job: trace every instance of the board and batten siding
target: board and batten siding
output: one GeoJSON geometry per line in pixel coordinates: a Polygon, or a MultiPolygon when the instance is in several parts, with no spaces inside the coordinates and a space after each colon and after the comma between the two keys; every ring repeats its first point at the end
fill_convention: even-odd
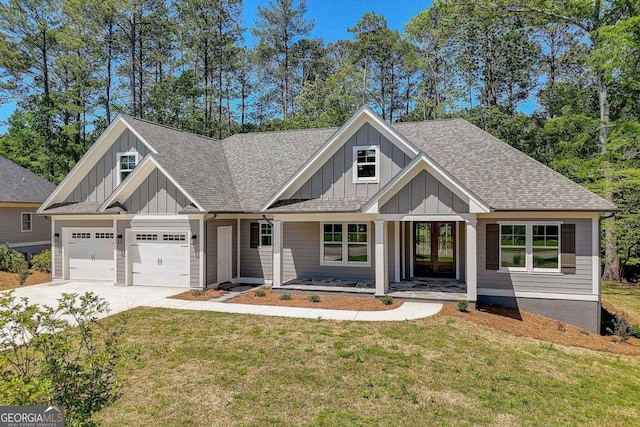
{"type": "Polygon", "coordinates": [[[209,220],[206,224],[206,285],[217,283],[217,265],[218,255],[217,251],[218,235],[217,231],[220,226],[232,226],[232,278],[237,278],[237,222],[234,218],[233,220],[209,220]]]}
{"type": "Polygon", "coordinates": [[[179,219],[151,219],[142,217],[130,220],[130,228],[133,230],[145,230],[162,232],[165,231],[183,231],[188,233],[187,239],[190,247],[190,288],[202,288],[200,281],[200,255],[199,250],[200,246],[199,241],[206,237],[200,235],[200,221],[197,219],[190,219],[187,217],[179,219]],[[190,239],[193,235],[197,236],[195,242],[190,239]]]}
{"type": "Polygon", "coordinates": [[[63,279],[62,241],[64,240],[62,228],[81,228],[85,227],[89,229],[92,228],[113,227],[113,220],[95,220],[56,220],[54,233],[59,233],[61,237],[58,242],[53,242],[52,262],[55,270],[55,276],[51,277],[54,279],[63,279]]]}
{"type": "Polygon", "coordinates": [[[123,153],[129,151],[137,151],[139,163],[147,155],[148,149],[144,143],[138,140],[133,133],[126,129],[99,160],[67,198],[64,202],[101,202],[107,199],[115,189],[118,183],[117,179],[117,153],[123,153]]]}
{"type": "MultiPolygon", "coordinates": [[[[553,293],[558,294],[582,294],[587,295],[593,293],[592,256],[592,219],[558,219],[557,221],[576,225],[576,274],[549,273],[501,272],[486,269],[486,224],[495,223],[501,220],[493,220],[479,219],[477,227],[477,251],[478,255],[477,264],[478,273],[477,278],[479,291],[483,289],[494,289],[521,292],[553,293]]],[[[511,220],[505,217],[504,221],[518,221],[535,223],[536,219],[527,219],[511,220]]],[[[556,221],[554,218],[538,219],[538,221],[556,221]]]]}
{"type": "Polygon", "coordinates": [[[443,214],[468,213],[469,209],[468,205],[432,175],[423,170],[408,183],[380,208],[380,213],[385,214],[443,214]]]}
{"type": "Polygon", "coordinates": [[[20,244],[20,246],[26,246],[31,242],[51,241],[51,221],[42,215],[36,215],[37,207],[0,207],[0,245],[8,244],[12,246],[16,244],[20,244]],[[22,229],[22,213],[32,213],[31,219],[32,221],[32,230],[23,232],[22,229]]]}
{"type": "Polygon", "coordinates": [[[377,131],[370,124],[366,123],[306,182],[292,195],[289,199],[342,198],[370,198],[377,192],[411,160],[402,150],[377,131]],[[378,183],[353,183],[353,146],[370,146],[372,145],[379,146],[379,170],[380,178],[378,183]]]}
{"type": "MultiPolygon", "coordinates": [[[[331,278],[364,279],[375,280],[375,255],[374,246],[375,232],[374,223],[369,223],[369,230],[371,267],[343,266],[320,266],[320,256],[321,227],[319,222],[284,222],[283,227],[283,280],[287,281],[295,278],[331,278]]],[[[250,248],[250,223],[259,220],[241,220],[241,277],[250,278],[263,278],[267,280],[272,280],[272,247],[250,248]]],[[[393,279],[395,271],[394,234],[394,227],[392,222],[387,222],[388,242],[387,249],[389,281],[393,279]]]]}
{"type": "Polygon", "coordinates": [[[180,212],[190,203],[185,195],[159,170],[155,169],[139,186],[123,204],[128,213],[133,214],[174,214],[180,212]]]}

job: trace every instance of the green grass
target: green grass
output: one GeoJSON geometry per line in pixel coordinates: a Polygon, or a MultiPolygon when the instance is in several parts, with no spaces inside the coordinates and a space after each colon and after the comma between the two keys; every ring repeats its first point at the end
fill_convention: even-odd
{"type": "Polygon", "coordinates": [[[120,368],[124,384],[122,397],[96,417],[106,426],[170,425],[175,426],[389,426],[469,425],[640,425],[639,384],[640,359],[571,348],[520,338],[464,321],[438,316],[421,321],[391,323],[341,322],[157,309],[136,309],[128,313],[127,340],[139,350],[139,357],[120,368]]]}
{"type": "Polygon", "coordinates": [[[631,286],[616,284],[604,283],[602,287],[602,297],[603,301],[611,303],[618,309],[623,311],[638,321],[640,321],[640,286],[631,286]]]}

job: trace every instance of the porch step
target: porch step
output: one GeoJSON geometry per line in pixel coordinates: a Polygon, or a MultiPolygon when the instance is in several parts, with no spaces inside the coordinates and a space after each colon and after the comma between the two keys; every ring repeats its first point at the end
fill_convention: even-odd
{"type": "Polygon", "coordinates": [[[343,293],[364,294],[375,294],[375,289],[373,288],[342,287],[332,286],[306,285],[293,285],[295,284],[287,285],[285,284],[278,288],[274,287],[273,290],[291,290],[313,292],[343,293]]]}
{"type": "Polygon", "coordinates": [[[460,300],[467,300],[467,293],[441,292],[415,291],[401,291],[399,292],[390,292],[386,294],[394,298],[405,301],[431,302],[448,303],[456,303],[460,300]]]}

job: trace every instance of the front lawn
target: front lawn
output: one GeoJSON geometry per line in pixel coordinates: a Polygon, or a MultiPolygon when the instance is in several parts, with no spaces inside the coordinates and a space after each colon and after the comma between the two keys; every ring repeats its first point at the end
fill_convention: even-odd
{"type": "Polygon", "coordinates": [[[120,371],[125,380],[122,397],[96,417],[106,426],[170,425],[175,426],[409,426],[444,425],[639,425],[640,358],[566,347],[526,338],[519,338],[491,328],[444,315],[418,321],[386,323],[342,322],[142,308],[122,314],[128,318],[127,340],[139,350],[139,358],[129,361],[120,371]]]}
{"type": "Polygon", "coordinates": [[[640,322],[640,286],[636,285],[632,286],[621,284],[607,283],[603,283],[602,290],[602,298],[603,302],[611,304],[617,309],[623,311],[636,322],[640,322]]]}

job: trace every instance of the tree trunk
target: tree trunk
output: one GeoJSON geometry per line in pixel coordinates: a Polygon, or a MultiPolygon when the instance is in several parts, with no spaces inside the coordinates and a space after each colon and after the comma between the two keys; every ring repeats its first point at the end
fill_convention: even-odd
{"type": "Polygon", "coordinates": [[[105,88],[105,111],[107,124],[111,124],[111,104],[110,104],[112,77],[112,67],[113,45],[113,24],[110,22],[109,24],[107,46],[107,64],[105,88]]]}
{"type": "Polygon", "coordinates": [[[130,111],[134,118],[137,114],[136,103],[137,96],[136,95],[136,71],[135,67],[136,59],[136,15],[134,10],[131,17],[129,32],[129,78],[130,100],[130,111]]]}

